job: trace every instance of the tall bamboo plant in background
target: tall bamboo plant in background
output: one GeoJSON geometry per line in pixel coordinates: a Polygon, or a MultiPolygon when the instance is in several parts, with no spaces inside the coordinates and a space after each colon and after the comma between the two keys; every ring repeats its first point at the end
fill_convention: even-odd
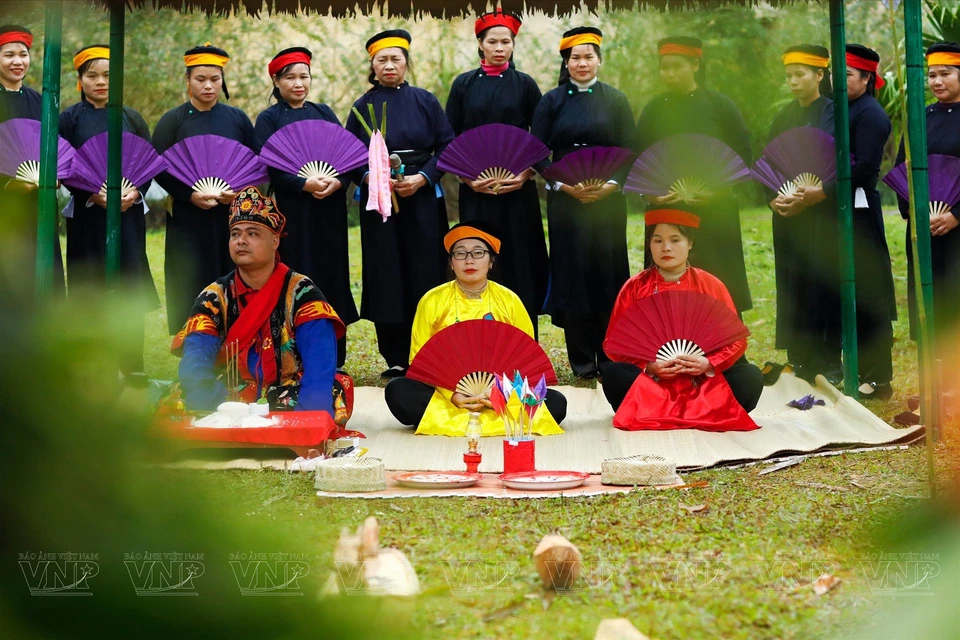
{"type": "Polygon", "coordinates": [[[943,3],[936,3],[929,0],[924,0],[925,27],[930,30],[923,32],[924,47],[940,41],[960,42],[960,8],[954,0],[952,9],[943,3]]]}
{"type": "MultiPolygon", "coordinates": [[[[937,421],[935,417],[936,385],[933,363],[932,335],[930,329],[932,322],[932,305],[928,308],[931,297],[924,288],[921,255],[929,255],[929,242],[925,252],[921,254],[918,232],[918,206],[928,207],[929,191],[924,187],[918,195],[914,177],[914,160],[911,147],[911,132],[908,123],[908,109],[907,96],[909,90],[905,76],[901,43],[897,29],[897,13],[901,0],[882,0],[886,7],[894,46],[894,56],[898,85],[903,89],[896,100],[902,126],[909,195],[909,209],[908,218],[910,229],[909,241],[913,257],[913,273],[909,275],[914,278],[915,302],[917,310],[919,349],[919,362],[921,381],[921,404],[926,436],[926,452],[930,491],[935,495],[934,430],[937,421]],[[923,202],[917,199],[919,194],[923,202]]],[[[925,120],[917,123],[921,137],[925,132],[925,120]]],[[[926,158],[919,158],[920,167],[926,167],[926,158]]],[[[920,115],[922,120],[925,115],[921,109],[920,115]]],[[[928,233],[929,221],[926,227],[928,233]]]]}

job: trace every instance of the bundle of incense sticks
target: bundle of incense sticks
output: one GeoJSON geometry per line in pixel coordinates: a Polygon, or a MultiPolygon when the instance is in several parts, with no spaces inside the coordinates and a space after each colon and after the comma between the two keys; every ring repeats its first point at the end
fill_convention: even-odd
{"type": "Polygon", "coordinates": [[[240,374],[239,367],[239,345],[237,341],[224,344],[225,362],[225,371],[226,385],[229,401],[239,401],[240,374]]]}

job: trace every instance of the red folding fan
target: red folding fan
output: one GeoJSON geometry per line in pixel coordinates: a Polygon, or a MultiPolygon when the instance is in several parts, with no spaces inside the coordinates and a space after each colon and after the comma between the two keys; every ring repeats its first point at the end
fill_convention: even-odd
{"type": "Polygon", "coordinates": [[[627,309],[610,329],[604,343],[604,351],[613,360],[640,364],[653,361],[668,361],[683,355],[704,355],[748,336],[749,331],[736,314],[723,302],[706,294],[690,291],[666,291],[640,299],[627,309]]]}
{"type": "Polygon", "coordinates": [[[495,376],[504,373],[512,376],[517,370],[521,377],[533,380],[545,375],[547,384],[557,384],[557,377],[548,357],[538,343],[521,329],[499,321],[481,319],[459,322],[443,329],[429,339],[415,357],[405,376],[432,386],[461,392],[473,397],[484,396],[493,384],[495,376]]]}

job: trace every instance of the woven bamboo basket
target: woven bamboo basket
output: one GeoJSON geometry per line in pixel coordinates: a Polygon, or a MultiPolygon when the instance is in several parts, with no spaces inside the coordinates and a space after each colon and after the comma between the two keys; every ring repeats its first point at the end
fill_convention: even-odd
{"type": "Polygon", "coordinates": [[[636,455],[603,460],[601,468],[601,483],[607,485],[668,485],[677,482],[676,463],[660,456],[650,455],[636,455]]]}
{"type": "Polygon", "coordinates": [[[381,459],[372,457],[361,458],[333,458],[325,460],[317,465],[315,480],[315,488],[322,491],[339,492],[361,492],[380,491],[386,489],[385,467],[381,459]]]}

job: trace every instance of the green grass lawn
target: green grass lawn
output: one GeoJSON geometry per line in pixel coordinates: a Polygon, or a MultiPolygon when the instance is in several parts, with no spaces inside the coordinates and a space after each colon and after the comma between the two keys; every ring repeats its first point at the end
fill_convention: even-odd
{"type": "MultiPolygon", "coordinates": [[[[217,516],[226,525],[283,527],[298,552],[312,554],[311,573],[304,585],[319,590],[331,561],[332,546],[342,526],[356,527],[370,513],[380,518],[383,544],[401,548],[414,564],[425,592],[409,610],[410,637],[589,638],[603,617],[626,617],[652,638],[763,638],[832,637],[862,624],[891,602],[871,591],[870,567],[863,561],[894,548],[879,535],[896,528],[901,513],[926,495],[924,448],[914,447],[906,451],[878,452],[813,459],[774,474],[759,476],[760,466],[688,474],[687,481],[708,481],[704,488],[639,492],[590,498],[503,500],[461,498],[389,500],[320,500],[314,495],[312,477],[271,472],[161,472],[170,489],[223,506],[217,516]],[[545,605],[531,557],[539,537],[556,529],[578,545],[584,556],[584,587],[545,605]],[[809,585],[823,570],[838,576],[843,582],[826,596],[817,597],[809,585]],[[705,509],[691,514],[684,506],[706,505],[705,509]]],[[[773,349],[775,300],[769,213],[751,209],[743,215],[744,240],[755,308],[743,318],[753,332],[748,357],[757,363],[784,357],[773,349]]],[[[900,217],[888,217],[887,224],[902,320],[896,323],[896,398],[874,408],[885,420],[901,410],[904,397],[917,391],[914,344],[908,340],[903,229],[900,217]]],[[[364,320],[349,328],[349,354],[346,366],[360,385],[378,385],[383,363],[377,354],[372,325],[364,320]]],[[[166,320],[162,311],[149,316],[146,365],[152,378],[174,378],[177,361],[167,354],[166,320]]],[[[574,384],[565,357],[561,332],[540,317],[541,342],[555,364],[562,384],[574,384]]],[[[949,434],[936,453],[941,479],[960,462],[954,437],[949,434]]],[[[642,217],[630,217],[631,263],[635,271],[641,263],[642,217]]],[[[148,240],[151,261],[162,296],[162,233],[152,233],[148,240]]],[[[359,229],[350,232],[355,295],[359,295],[359,229]]],[[[394,630],[405,629],[399,617],[394,630]]]]}

